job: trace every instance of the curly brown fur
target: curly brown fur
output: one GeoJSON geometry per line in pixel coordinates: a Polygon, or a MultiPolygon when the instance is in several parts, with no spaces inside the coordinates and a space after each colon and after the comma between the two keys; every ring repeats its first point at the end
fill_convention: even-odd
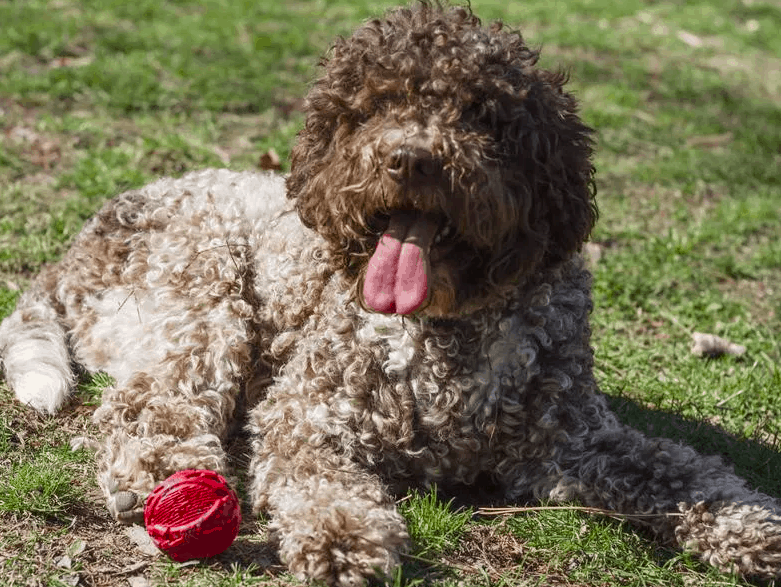
{"type": "Polygon", "coordinates": [[[304,224],[326,237],[347,275],[358,275],[366,255],[376,247],[377,235],[391,210],[406,209],[429,213],[457,228],[457,237],[434,258],[436,302],[429,313],[454,314],[465,304],[469,309],[483,306],[541,265],[551,265],[570,256],[589,234],[597,215],[593,197],[590,130],[577,117],[575,99],[562,89],[566,76],[534,68],[539,53],[528,49],[519,33],[506,31],[498,22],[486,30],[466,8],[445,9],[424,5],[396,11],[361,27],[350,39],[336,42],[322,77],[315,84],[307,99],[307,122],[292,153],[293,169],[287,186],[304,224]],[[424,153],[415,174],[401,182],[387,171],[399,149],[418,150],[424,153]]]}
{"type": "Polygon", "coordinates": [[[781,520],[776,500],[751,490],[718,459],[665,439],[650,439],[619,423],[596,388],[590,339],[590,277],[577,253],[595,222],[591,131],[579,120],[575,99],[563,89],[565,76],[536,68],[537,53],[499,23],[485,28],[468,9],[420,3],[364,24],[351,38],[337,42],[307,100],[307,121],[294,149],[292,171],[286,182],[274,175],[209,170],[154,183],[111,200],[84,229],[60,263],[45,270],[0,327],[0,349],[6,377],[18,398],[42,411],[56,412],[73,383],[70,358],[90,371],[105,370],[115,378],[94,418],[106,439],[99,455],[99,483],[112,514],[123,523],[139,519],[146,495],[169,474],[186,467],[230,472],[223,446],[241,401],[251,404],[248,425],[253,435],[249,496],[255,512],[265,512],[282,558],[297,577],[351,586],[394,569],[409,542],[405,524],[394,505],[395,492],[436,482],[472,484],[489,475],[513,503],[533,499],[579,500],[587,505],[649,515],[641,519],[663,539],[692,549],[717,567],[765,577],[781,577],[781,520]]]}

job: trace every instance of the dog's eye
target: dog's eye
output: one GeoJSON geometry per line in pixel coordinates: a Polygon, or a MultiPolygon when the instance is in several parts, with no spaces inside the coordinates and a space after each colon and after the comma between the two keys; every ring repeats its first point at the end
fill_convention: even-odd
{"type": "Polygon", "coordinates": [[[506,125],[503,122],[501,109],[496,107],[496,103],[492,100],[485,100],[474,104],[465,110],[462,121],[469,131],[477,132],[484,136],[490,137],[497,142],[502,142],[503,134],[506,125]]]}

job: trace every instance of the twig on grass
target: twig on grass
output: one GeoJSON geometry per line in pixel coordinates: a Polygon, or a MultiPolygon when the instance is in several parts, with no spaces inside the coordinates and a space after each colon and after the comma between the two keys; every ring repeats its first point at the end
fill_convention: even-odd
{"type": "Polygon", "coordinates": [[[595,515],[600,515],[620,520],[649,518],[661,516],[670,517],[681,517],[683,514],[676,512],[640,514],[625,514],[606,509],[584,506],[530,506],[526,507],[488,507],[478,508],[475,513],[478,515],[489,516],[495,516],[512,515],[520,513],[547,511],[575,511],[595,515]]]}

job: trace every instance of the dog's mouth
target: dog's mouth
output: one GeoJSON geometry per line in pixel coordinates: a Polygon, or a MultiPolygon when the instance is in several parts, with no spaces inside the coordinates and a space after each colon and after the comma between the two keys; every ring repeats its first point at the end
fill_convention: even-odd
{"type": "Polygon", "coordinates": [[[429,214],[411,210],[398,210],[390,213],[387,226],[380,237],[375,250],[368,263],[363,284],[363,297],[367,306],[373,310],[382,313],[411,314],[424,307],[431,293],[431,248],[445,244],[454,232],[445,219],[429,214]]]}

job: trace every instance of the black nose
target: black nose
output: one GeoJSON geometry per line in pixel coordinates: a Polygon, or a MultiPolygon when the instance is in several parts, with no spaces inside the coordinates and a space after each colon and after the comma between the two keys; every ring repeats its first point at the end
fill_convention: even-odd
{"type": "Polygon", "coordinates": [[[439,172],[439,163],[429,150],[423,148],[404,145],[394,149],[387,157],[386,168],[389,175],[398,182],[424,182],[431,181],[439,172]]]}

